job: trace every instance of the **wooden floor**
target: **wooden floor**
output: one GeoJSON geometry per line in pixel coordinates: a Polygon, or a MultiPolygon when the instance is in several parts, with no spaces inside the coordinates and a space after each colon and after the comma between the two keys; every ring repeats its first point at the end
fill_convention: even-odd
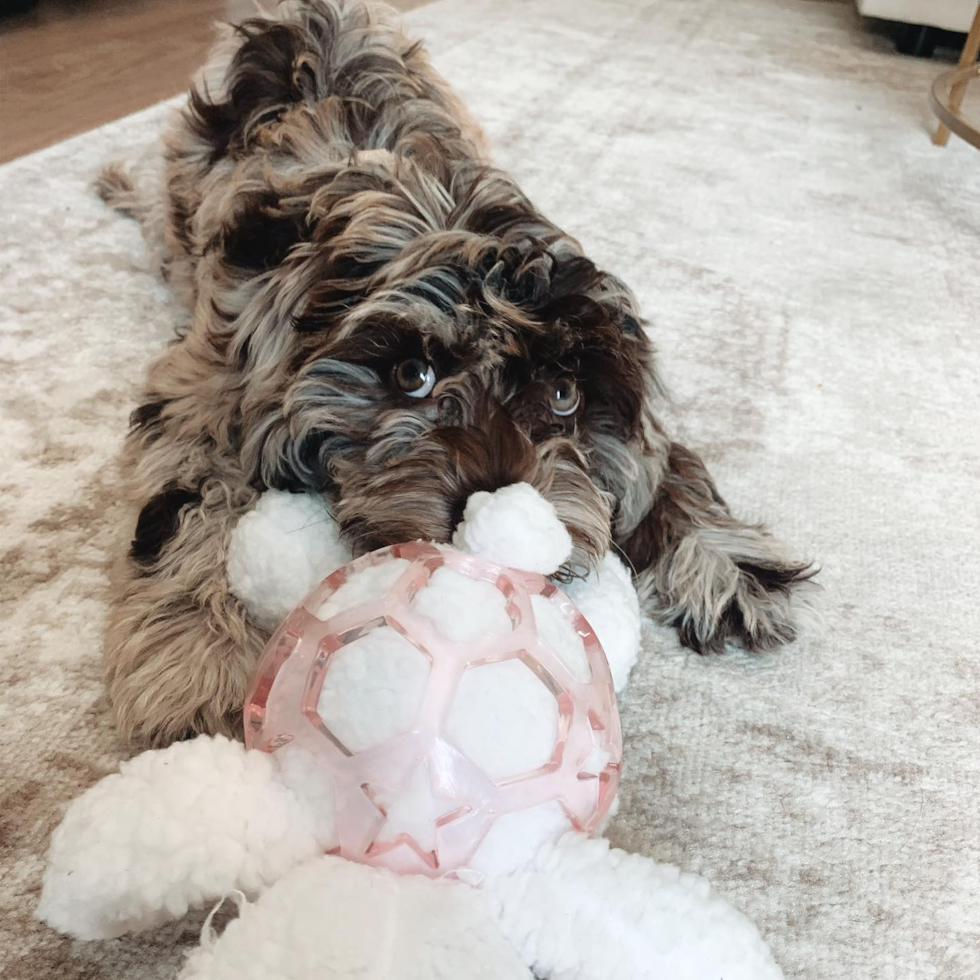
{"type": "MultiPolygon", "coordinates": [[[[189,75],[203,62],[215,20],[238,20],[254,12],[252,0],[39,0],[28,14],[0,17],[0,163],[128,114],[185,90],[189,75]]],[[[393,0],[393,6],[403,10],[420,5],[425,0],[393,0]]],[[[0,10],[15,6],[14,0],[0,0],[0,10]]]]}

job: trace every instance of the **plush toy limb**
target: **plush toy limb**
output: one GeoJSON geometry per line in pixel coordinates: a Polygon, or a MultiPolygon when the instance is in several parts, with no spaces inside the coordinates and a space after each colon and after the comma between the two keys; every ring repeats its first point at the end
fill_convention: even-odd
{"type": "Polygon", "coordinates": [[[489,881],[484,887],[505,933],[534,972],[551,980],[769,980],[782,980],[783,975],[754,926],[698,876],[610,847],[607,841],[569,833],[555,844],[542,849],[529,867],[504,878],[489,881]]]}
{"type": "Polygon", "coordinates": [[[119,773],[106,777],[73,802],[53,836],[37,916],[56,929],[82,939],[112,938],[127,932],[150,928],[183,915],[190,908],[216,899],[235,889],[253,893],[277,880],[293,866],[319,852],[312,812],[281,783],[273,758],[222,737],[202,737],[161,750],[146,752],[123,764],[119,773]]]}
{"type": "Polygon", "coordinates": [[[500,931],[479,893],[463,884],[417,876],[398,877],[390,873],[330,856],[322,856],[293,870],[253,903],[242,903],[239,915],[217,939],[206,926],[202,944],[188,959],[179,980],[309,980],[328,977],[332,980],[461,980],[531,980],[531,975],[500,931]]]}

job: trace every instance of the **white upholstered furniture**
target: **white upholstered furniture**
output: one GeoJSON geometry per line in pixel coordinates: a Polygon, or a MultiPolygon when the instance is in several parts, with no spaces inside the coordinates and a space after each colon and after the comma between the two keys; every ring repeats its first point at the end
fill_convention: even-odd
{"type": "Polygon", "coordinates": [[[964,32],[968,31],[977,7],[977,0],[857,0],[857,5],[861,14],[910,24],[923,25],[964,32]]]}

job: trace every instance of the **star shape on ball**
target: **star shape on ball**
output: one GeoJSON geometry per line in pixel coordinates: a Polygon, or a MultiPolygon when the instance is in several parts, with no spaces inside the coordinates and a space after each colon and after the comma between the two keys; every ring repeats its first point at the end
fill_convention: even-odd
{"type": "Polygon", "coordinates": [[[369,855],[383,853],[401,845],[409,846],[431,869],[439,867],[436,837],[437,829],[472,812],[470,807],[453,800],[441,800],[434,794],[427,761],[423,762],[411,774],[409,778],[397,793],[391,794],[364,783],[362,790],[384,819],[368,850],[369,855]]]}

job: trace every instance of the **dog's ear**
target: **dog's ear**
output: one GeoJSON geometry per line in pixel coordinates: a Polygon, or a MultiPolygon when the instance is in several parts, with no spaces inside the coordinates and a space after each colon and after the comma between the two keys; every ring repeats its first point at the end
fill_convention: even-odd
{"type": "Polygon", "coordinates": [[[637,586],[653,615],[678,629],[683,644],[700,652],[719,652],[731,641],[753,651],[764,650],[794,640],[797,634],[796,607],[816,571],[807,563],[793,560],[763,526],[744,523],[732,515],[700,458],[694,452],[668,439],[658,425],[649,424],[650,434],[636,463],[639,471],[631,513],[621,512],[617,543],[637,574],[637,586]],[[635,506],[643,501],[643,513],[636,514],[635,506]]]}

